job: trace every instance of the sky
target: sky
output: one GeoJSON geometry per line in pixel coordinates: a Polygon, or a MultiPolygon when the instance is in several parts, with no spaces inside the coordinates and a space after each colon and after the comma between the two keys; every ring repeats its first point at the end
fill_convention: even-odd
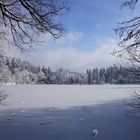
{"type": "Polygon", "coordinates": [[[113,50],[118,48],[117,43],[118,45],[119,39],[115,33],[113,29],[117,27],[119,22],[121,22],[135,16],[139,13],[140,6],[138,5],[134,11],[129,10],[126,8],[120,9],[121,4],[125,0],[71,0],[69,4],[70,6],[70,10],[67,14],[62,17],[62,22],[64,26],[65,30],[63,36],[57,40],[54,40],[50,35],[46,34],[41,35],[40,37],[43,42],[35,48],[31,49],[28,53],[24,54],[18,53],[18,51],[14,49],[7,52],[11,56],[16,56],[29,61],[30,62],[35,65],[50,67],[52,70],[56,70],[60,68],[68,69],[72,71],[85,72],[89,68],[102,67],[106,67],[110,66],[114,64],[119,64],[120,60],[112,55],[113,50]]]}

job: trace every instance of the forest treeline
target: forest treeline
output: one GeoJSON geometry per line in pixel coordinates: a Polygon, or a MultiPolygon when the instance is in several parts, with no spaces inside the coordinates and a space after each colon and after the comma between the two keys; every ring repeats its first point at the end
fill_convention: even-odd
{"type": "Polygon", "coordinates": [[[140,73],[139,69],[135,68],[127,68],[120,65],[121,66],[114,65],[107,68],[95,68],[87,69],[86,73],[70,72],[69,70],[63,69],[61,68],[55,71],[52,71],[51,68],[43,66],[35,66],[30,63],[26,61],[21,61],[20,59],[12,58],[7,57],[0,55],[0,83],[3,84],[7,83],[12,84],[108,84],[139,84],[140,82],[140,73]]]}

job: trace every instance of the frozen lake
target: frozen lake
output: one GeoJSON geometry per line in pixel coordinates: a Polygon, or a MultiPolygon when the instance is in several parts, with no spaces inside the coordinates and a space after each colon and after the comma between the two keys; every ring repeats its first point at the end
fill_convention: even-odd
{"type": "Polygon", "coordinates": [[[50,107],[63,108],[67,108],[77,106],[90,105],[94,105],[106,103],[111,102],[115,100],[120,100],[125,99],[123,100],[130,98],[132,93],[137,90],[140,90],[140,85],[80,85],[31,85],[12,85],[8,86],[3,86],[2,89],[6,91],[8,95],[7,101],[8,105],[9,106],[1,107],[5,109],[14,108],[33,108],[50,107]]]}
{"type": "Polygon", "coordinates": [[[129,111],[130,111],[128,107],[127,102],[132,96],[130,95],[135,91],[140,89],[140,85],[90,85],[92,86],[84,85],[37,85],[39,86],[31,85],[13,85],[11,86],[4,86],[1,88],[5,89],[8,95],[7,102],[8,106],[0,106],[0,134],[1,134],[0,138],[3,140],[46,140],[44,139],[53,140],[115,140],[140,140],[140,117],[135,115],[128,115],[129,111]],[[93,131],[94,129],[98,130],[98,135],[94,138],[93,131]]]}

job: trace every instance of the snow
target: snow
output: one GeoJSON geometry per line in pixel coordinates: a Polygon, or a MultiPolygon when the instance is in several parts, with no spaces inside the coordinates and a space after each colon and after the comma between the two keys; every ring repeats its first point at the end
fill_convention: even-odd
{"type": "Polygon", "coordinates": [[[98,134],[98,129],[95,129],[93,130],[92,131],[95,138],[98,134]]]}
{"type": "Polygon", "coordinates": [[[140,90],[140,85],[5,85],[1,87],[9,94],[8,95],[6,102],[8,103],[8,105],[4,107],[0,106],[1,109],[5,109],[26,108],[33,108],[50,107],[63,108],[67,108],[76,106],[93,105],[101,104],[110,102],[118,100],[123,100],[131,98],[131,93],[132,93],[136,90],[140,90]]]}

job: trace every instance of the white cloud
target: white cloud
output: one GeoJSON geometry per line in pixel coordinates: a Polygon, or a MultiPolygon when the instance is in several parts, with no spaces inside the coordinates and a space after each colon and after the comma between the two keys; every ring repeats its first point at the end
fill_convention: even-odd
{"type": "Polygon", "coordinates": [[[83,34],[84,33],[78,32],[70,32],[66,34],[57,41],[58,44],[64,44],[69,42],[72,43],[79,41],[81,38],[82,40],[83,34]]]}
{"type": "Polygon", "coordinates": [[[69,32],[63,35],[63,36],[56,40],[54,40],[52,36],[44,34],[41,35],[39,39],[43,41],[44,42],[43,44],[44,48],[50,49],[54,48],[53,49],[55,48],[66,47],[69,45],[75,45],[73,44],[81,40],[83,37],[84,36],[83,33],[79,32],[69,32]]]}
{"type": "MultiPolygon", "coordinates": [[[[113,48],[117,48],[116,42],[112,39],[108,39],[104,40],[94,49],[83,50],[80,48],[76,46],[77,41],[80,45],[80,41],[84,38],[84,35],[81,33],[76,32],[72,33],[72,32],[65,35],[61,38],[59,40],[55,41],[51,38],[47,36],[44,36],[43,35],[42,40],[46,40],[45,41],[43,46],[36,49],[36,51],[32,51],[30,54],[30,56],[26,57],[28,61],[29,61],[36,65],[44,65],[48,67],[50,67],[54,70],[61,68],[69,69],[72,71],[76,71],[85,72],[87,68],[102,67],[106,67],[112,65],[117,62],[117,59],[109,53],[113,52],[113,48]]],[[[88,43],[91,44],[93,43],[88,43]]],[[[91,47],[86,47],[89,48],[91,47]]]]}
{"type": "MultiPolygon", "coordinates": [[[[78,71],[82,72],[86,71],[87,68],[100,67],[106,67],[112,65],[117,62],[117,59],[113,56],[112,56],[111,52],[113,52],[113,49],[118,47],[117,46],[114,40],[110,39],[107,40],[102,43],[95,49],[85,51],[81,51],[81,49],[77,48],[74,46],[69,46],[69,43],[66,37],[66,40],[63,37],[63,45],[60,47],[49,49],[44,50],[46,51],[35,52],[30,58],[29,56],[29,60],[35,64],[38,64],[48,66],[55,70],[61,67],[62,68],[69,69],[73,71],[78,71]],[[67,47],[66,45],[67,43],[67,47]]],[[[68,39],[71,39],[74,40],[74,35],[68,39]]],[[[58,44],[56,43],[55,45],[57,46],[58,44]]],[[[68,40],[70,41],[72,40],[68,40]]]]}

